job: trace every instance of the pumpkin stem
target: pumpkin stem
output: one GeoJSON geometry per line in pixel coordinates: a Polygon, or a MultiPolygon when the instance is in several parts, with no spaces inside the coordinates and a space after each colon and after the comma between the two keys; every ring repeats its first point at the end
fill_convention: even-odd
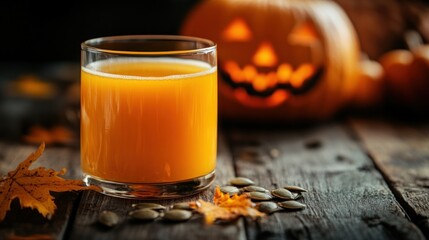
{"type": "Polygon", "coordinates": [[[413,30],[409,30],[404,33],[404,39],[408,48],[411,50],[415,49],[420,46],[423,45],[423,40],[421,36],[417,31],[413,30]]]}

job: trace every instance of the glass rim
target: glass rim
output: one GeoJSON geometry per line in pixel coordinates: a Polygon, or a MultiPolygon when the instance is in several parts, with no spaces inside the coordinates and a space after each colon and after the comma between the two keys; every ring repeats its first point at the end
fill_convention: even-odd
{"type": "Polygon", "coordinates": [[[216,50],[217,45],[213,41],[203,38],[191,36],[179,35],[119,35],[117,36],[111,36],[99,37],[86,40],[81,43],[81,50],[86,51],[98,53],[105,53],[123,55],[180,55],[185,54],[208,53],[216,50]],[[208,47],[199,47],[187,49],[173,50],[147,51],[142,51],[138,50],[134,51],[130,50],[116,50],[94,46],[102,42],[113,41],[123,41],[127,40],[154,40],[152,41],[161,40],[181,41],[186,42],[197,42],[204,43],[208,47]]]}

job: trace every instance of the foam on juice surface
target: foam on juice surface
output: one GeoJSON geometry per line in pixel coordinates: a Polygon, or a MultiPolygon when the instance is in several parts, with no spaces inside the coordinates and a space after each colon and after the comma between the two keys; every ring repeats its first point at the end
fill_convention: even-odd
{"type": "Polygon", "coordinates": [[[82,67],[82,70],[88,73],[109,78],[120,79],[145,80],[169,80],[191,78],[209,74],[216,71],[216,67],[209,66],[211,64],[196,60],[161,57],[162,58],[119,58],[97,61],[82,67]],[[169,73],[163,76],[159,76],[160,72],[162,75],[162,70],[156,74],[145,73],[143,69],[134,69],[137,71],[141,71],[140,74],[114,74],[115,69],[110,69],[111,66],[124,65],[124,64],[131,65],[135,65],[136,68],[146,65],[158,66],[162,66],[166,64],[171,65],[175,65],[188,66],[192,73],[180,74],[182,73],[173,74],[169,73]]]}

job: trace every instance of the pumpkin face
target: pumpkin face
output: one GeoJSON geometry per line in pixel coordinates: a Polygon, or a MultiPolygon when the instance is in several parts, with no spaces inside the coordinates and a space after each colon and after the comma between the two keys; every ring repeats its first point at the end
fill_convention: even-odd
{"type": "Polygon", "coordinates": [[[285,30],[282,35],[269,40],[261,29],[257,28],[258,20],[254,18],[249,19],[242,17],[235,17],[226,25],[217,44],[233,51],[220,52],[219,69],[223,79],[230,87],[233,96],[242,104],[246,106],[267,108],[274,107],[283,103],[292,95],[304,94],[315,86],[320,79],[324,69],[322,60],[324,55],[319,36],[312,22],[308,20],[295,20],[280,27],[285,30]]]}
{"type": "Polygon", "coordinates": [[[193,10],[184,23],[181,33],[210,39],[218,44],[219,96],[219,112],[221,117],[232,119],[261,120],[287,120],[320,119],[330,117],[350,98],[355,82],[353,78],[357,71],[359,51],[354,31],[346,16],[338,6],[331,2],[312,0],[305,1],[299,0],[205,0],[193,10]]]}

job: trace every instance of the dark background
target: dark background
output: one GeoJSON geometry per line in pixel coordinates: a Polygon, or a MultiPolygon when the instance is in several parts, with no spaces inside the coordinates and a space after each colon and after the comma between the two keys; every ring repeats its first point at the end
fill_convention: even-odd
{"type": "MultiPolygon", "coordinates": [[[[2,1],[0,7],[0,139],[21,141],[23,136],[27,135],[34,126],[49,128],[60,125],[73,130],[74,134],[71,144],[76,145],[79,133],[79,82],[80,44],[84,41],[92,38],[115,35],[148,34],[178,34],[180,26],[187,13],[198,1],[194,0],[153,0],[131,1],[123,0],[114,2],[106,1],[54,1],[52,5],[38,1],[2,1]],[[23,81],[38,82],[39,86],[30,86],[29,88],[36,89],[40,87],[40,83],[47,83],[49,87],[54,87],[54,93],[48,96],[36,96],[28,92],[22,89],[23,81]]],[[[46,89],[46,84],[41,86],[46,89]]]]}
{"type": "Polygon", "coordinates": [[[199,0],[160,0],[122,1],[54,1],[53,4],[42,3],[42,1],[7,1],[0,4],[0,58],[0,62],[31,62],[80,61],[80,42],[92,38],[113,35],[144,34],[178,34],[179,27],[188,10],[199,0]]]}
{"type": "MultiPolygon", "coordinates": [[[[148,0],[136,1],[122,0],[113,2],[107,1],[71,1],[63,2],[59,1],[49,4],[38,1],[3,1],[0,6],[0,63],[27,62],[37,62],[80,61],[80,42],[92,38],[113,35],[148,34],[179,34],[180,26],[188,12],[202,0],[148,0]]],[[[415,29],[421,33],[426,42],[429,38],[429,1],[417,0],[334,0],[343,7],[354,25],[361,41],[362,50],[375,59],[388,50],[396,48],[404,48],[403,37],[403,32],[408,29],[415,29]]]]}

